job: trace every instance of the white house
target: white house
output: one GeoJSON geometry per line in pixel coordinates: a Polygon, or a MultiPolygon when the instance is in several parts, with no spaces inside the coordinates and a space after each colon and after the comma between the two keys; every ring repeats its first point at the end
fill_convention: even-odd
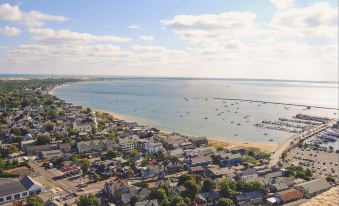
{"type": "Polygon", "coordinates": [[[4,204],[3,203],[28,197],[32,195],[39,194],[43,192],[44,192],[45,188],[39,183],[34,180],[30,176],[26,176],[17,182],[4,184],[0,185],[0,204],[4,204]]]}
{"type": "Polygon", "coordinates": [[[163,145],[161,143],[149,142],[147,143],[145,143],[145,145],[144,150],[150,153],[150,154],[154,154],[158,152],[159,151],[164,150],[163,145]]]}

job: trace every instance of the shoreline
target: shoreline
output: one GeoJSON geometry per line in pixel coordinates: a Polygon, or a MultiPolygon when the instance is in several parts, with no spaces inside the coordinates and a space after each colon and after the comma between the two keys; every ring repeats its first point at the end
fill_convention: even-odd
{"type": "MultiPolygon", "coordinates": [[[[210,146],[217,148],[219,147],[228,148],[242,147],[253,150],[260,150],[264,152],[267,152],[272,153],[279,148],[281,143],[260,143],[244,142],[233,140],[224,140],[219,138],[213,137],[207,137],[210,146]]],[[[148,125],[143,125],[138,122],[139,121],[134,120],[126,115],[121,114],[101,109],[90,107],[92,111],[102,113],[106,113],[113,117],[113,119],[129,122],[136,122],[141,126],[150,126],[148,125]]],[[[59,85],[52,88],[47,91],[48,94],[56,97],[60,99],[60,98],[53,94],[55,89],[63,87],[67,85],[68,84],[62,84],[64,85],[59,85]]],[[[166,136],[172,133],[174,133],[174,131],[167,131],[162,129],[158,129],[160,130],[160,135],[162,136],[166,136]]],[[[189,136],[196,137],[196,135],[188,135],[184,134],[182,135],[189,136]]]]}

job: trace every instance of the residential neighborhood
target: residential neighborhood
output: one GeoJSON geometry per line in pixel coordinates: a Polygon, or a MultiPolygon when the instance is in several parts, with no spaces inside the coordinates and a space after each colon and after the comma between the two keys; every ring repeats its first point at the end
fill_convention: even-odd
{"type": "MultiPolygon", "coordinates": [[[[0,82],[1,95],[0,99],[1,145],[0,204],[8,205],[17,204],[24,205],[38,197],[47,205],[82,205],[86,205],[88,201],[100,201],[101,205],[163,206],[178,205],[240,205],[297,205],[305,203],[314,197],[335,187],[339,181],[338,177],[338,163],[339,151],[315,147],[302,141],[287,151],[276,165],[269,166],[270,154],[259,150],[242,147],[227,148],[210,146],[208,137],[196,137],[173,133],[164,133],[157,129],[118,119],[108,113],[101,112],[68,103],[49,94],[49,90],[57,86],[78,81],[74,79],[53,79],[49,80],[31,80],[24,83],[4,81],[0,82]],[[326,164],[330,172],[325,173],[309,165],[293,161],[300,156],[303,152],[325,153],[333,161],[326,164]]],[[[307,161],[303,158],[307,162],[318,162],[317,157],[310,155],[307,161]]],[[[332,130],[339,132],[335,124],[332,130]]]]}

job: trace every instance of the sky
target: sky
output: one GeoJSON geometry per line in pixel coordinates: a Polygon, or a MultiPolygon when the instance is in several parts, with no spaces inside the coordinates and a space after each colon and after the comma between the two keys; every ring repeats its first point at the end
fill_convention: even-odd
{"type": "Polygon", "coordinates": [[[8,1],[0,0],[0,73],[23,74],[105,75],[128,76],[196,77],[215,78],[245,78],[338,81],[338,0],[332,0],[197,0],[173,0],[169,1],[149,0],[128,0],[120,1],[102,0],[98,1],[86,0],[30,0],[8,1]]]}

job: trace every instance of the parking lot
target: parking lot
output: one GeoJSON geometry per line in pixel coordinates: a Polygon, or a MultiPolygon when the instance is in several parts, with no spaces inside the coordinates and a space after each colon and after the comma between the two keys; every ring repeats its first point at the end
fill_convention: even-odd
{"type": "Polygon", "coordinates": [[[294,147],[288,154],[285,158],[286,162],[284,166],[302,166],[305,168],[309,168],[313,173],[314,177],[323,177],[331,176],[335,178],[338,183],[339,179],[339,165],[338,167],[339,159],[339,154],[335,152],[323,151],[318,150],[310,148],[304,148],[294,147]]]}

